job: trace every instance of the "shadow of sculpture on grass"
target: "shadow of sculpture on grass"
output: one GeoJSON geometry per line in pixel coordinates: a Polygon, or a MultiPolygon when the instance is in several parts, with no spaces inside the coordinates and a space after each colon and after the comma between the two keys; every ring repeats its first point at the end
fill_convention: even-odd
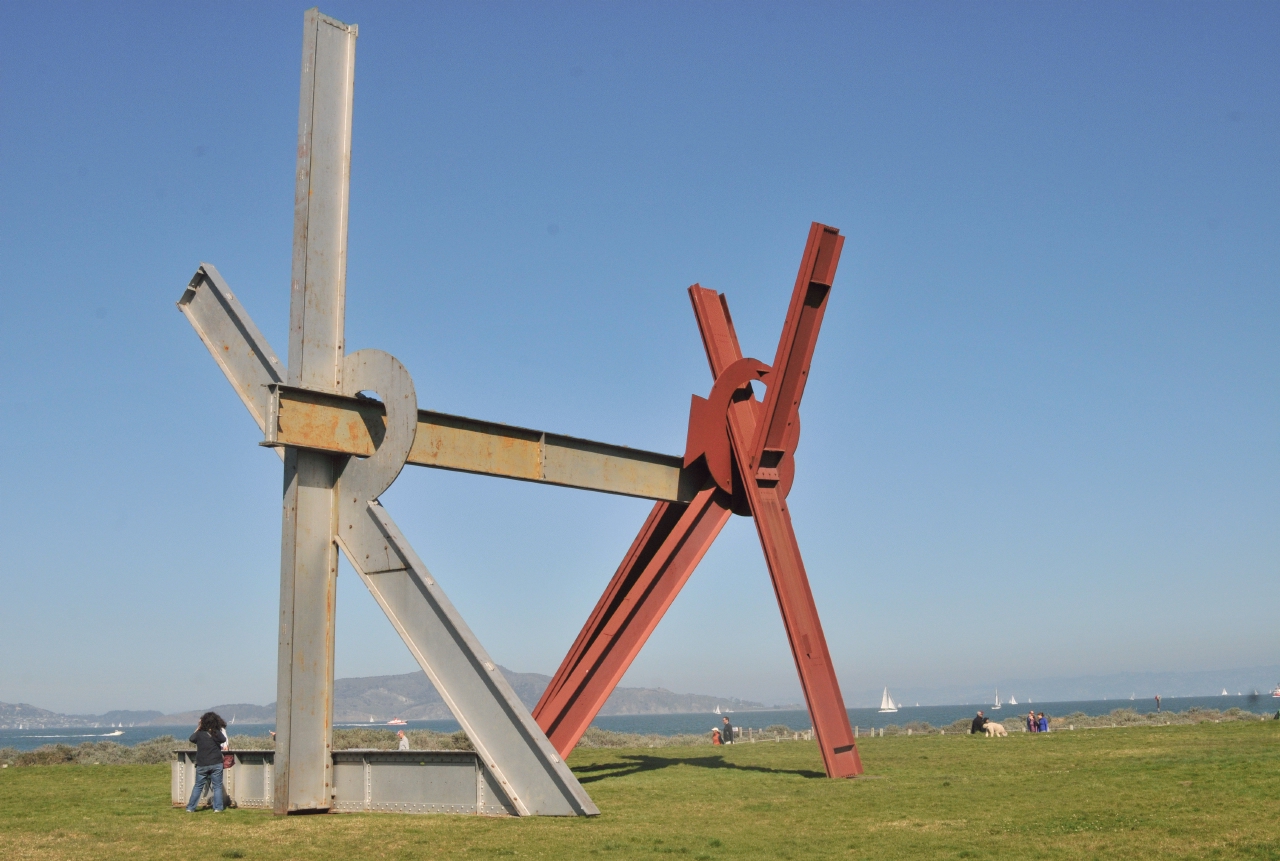
{"type": "Polygon", "coordinates": [[[573,767],[572,770],[583,784],[611,778],[622,777],[682,765],[708,769],[724,769],[771,774],[789,774],[810,779],[827,778],[822,770],[800,769],[781,769],[755,765],[744,765],[726,761],[721,755],[693,757],[664,757],[639,754],[621,756],[618,761],[573,767]]]}

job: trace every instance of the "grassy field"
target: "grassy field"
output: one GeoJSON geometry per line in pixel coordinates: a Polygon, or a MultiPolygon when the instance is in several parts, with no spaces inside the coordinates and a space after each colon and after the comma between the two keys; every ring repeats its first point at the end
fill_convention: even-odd
{"type": "Polygon", "coordinates": [[[621,858],[675,856],[697,859],[808,858],[1280,859],[1280,722],[1090,730],[992,739],[950,735],[864,739],[860,745],[869,778],[850,781],[825,780],[815,746],[806,742],[739,744],[729,748],[579,749],[570,763],[603,813],[599,818],[571,820],[356,814],[279,818],[261,810],[188,814],[170,807],[168,765],[10,767],[0,771],[0,857],[7,859],[179,859],[621,858]]]}

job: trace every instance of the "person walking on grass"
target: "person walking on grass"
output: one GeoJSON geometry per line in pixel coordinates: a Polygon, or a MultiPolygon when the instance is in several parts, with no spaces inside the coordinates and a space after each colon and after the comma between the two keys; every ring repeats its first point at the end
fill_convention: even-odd
{"type": "Polygon", "coordinates": [[[971,725],[970,733],[976,735],[980,734],[983,732],[987,722],[987,719],[984,715],[983,711],[979,710],[976,715],[971,725]]]}
{"type": "Polygon", "coordinates": [[[722,743],[727,744],[732,744],[734,740],[734,730],[728,717],[725,715],[722,719],[723,725],[721,732],[722,743]]]}
{"type": "Polygon", "coordinates": [[[404,731],[402,730],[397,732],[398,740],[398,749],[402,751],[406,751],[410,749],[410,743],[404,731]]]}
{"type": "Polygon", "coordinates": [[[190,742],[196,745],[196,782],[185,811],[193,814],[206,786],[211,786],[211,800],[214,812],[222,812],[224,808],[223,773],[223,746],[228,740],[224,730],[227,724],[217,713],[210,711],[201,716],[197,729],[189,738],[190,742]]]}

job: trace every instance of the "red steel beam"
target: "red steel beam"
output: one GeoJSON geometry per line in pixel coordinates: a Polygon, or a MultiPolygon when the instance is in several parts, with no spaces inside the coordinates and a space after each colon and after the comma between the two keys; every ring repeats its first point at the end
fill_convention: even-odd
{"type": "Polygon", "coordinates": [[[790,517],[781,491],[778,465],[785,454],[784,443],[801,398],[843,241],[835,229],[815,223],[811,229],[775,360],[770,372],[759,430],[752,439],[730,420],[730,439],[769,570],[827,774],[832,777],[853,777],[863,772],[860,759],[790,517]]]}
{"type": "MultiPolygon", "coordinates": [[[[567,756],[589,726],[728,519],[732,497],[709,482],[689,504],[657,502],[612,579],[533,712],[533,716],[562,756],[567,756]]],[[[724,297],[694,284],[690,291],[696,319],[716,318],[715,336],[703,339],[713,379],[742,356],[724,297]]],[[[754,428],[754,417],[748,405],[735,403],[729,413],[754,428]]]]}
{"type": "Polygon", "coordinates": [[[593,720],[730,516],[729,496],[710,482],[688,504],[658,502],[532,714],[562,757],[567,757],[593,720]]]}

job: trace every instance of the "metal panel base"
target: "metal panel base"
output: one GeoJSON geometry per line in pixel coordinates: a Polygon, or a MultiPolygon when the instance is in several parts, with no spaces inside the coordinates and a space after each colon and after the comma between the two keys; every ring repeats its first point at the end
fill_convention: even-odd
{"type": "MultiPolygon", "coordinates": [[[[452,813],[497,816],[516,815],[494,778],[474,751],[417,751],[347,750],[333,752],[334,793],[330,810],[336,812],[452,813]]],[[[246,750],[233,752],[237,765],[224,773],[224,792],[239,808],[272,809],[274,751],[246,750]]],[[[177,750],[171,773],[171,803],[176,807],[185,806],[196,780],[195,750],[177,750]]]]}

